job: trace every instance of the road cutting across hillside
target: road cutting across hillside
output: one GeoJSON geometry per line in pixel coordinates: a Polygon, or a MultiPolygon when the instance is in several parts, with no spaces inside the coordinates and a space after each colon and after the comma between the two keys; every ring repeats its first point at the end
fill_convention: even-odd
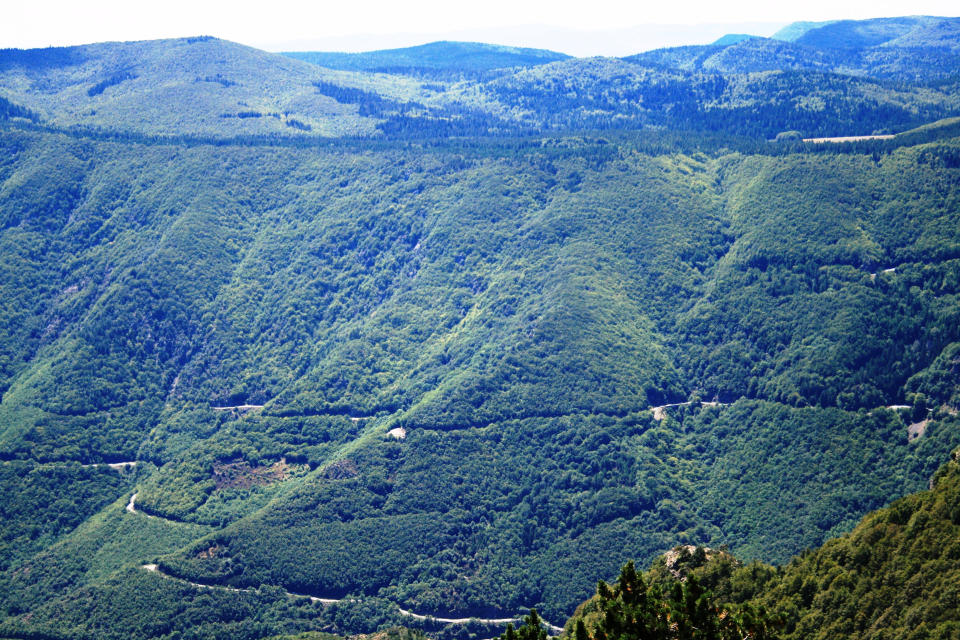
{"type": "MultiPolygon", "coordinates": [[[[400,614],[418,620],[429,620],[449,624],[465,624],[472,621],[488,624],[499,625],[523,621],[523,616],[497,619],[487,619],[474,617],[468,618],[446,618],[422,615],[397,607],[400,614]]],[[[141,567],[148,571],[156,573],[165,578],[185,583],[197,588],[208,589],[217,589],[236,593],[255,592],[251,589],[240,589],[218,585],[208,585],[186,581],[163,573],[157,564],[146,564],[141,567]]],[[[359,598],[331,599],[326,599],[299,593],[292,592],[284,591],[289,597],[304,598],[327,605],[345,601],[352,602],[360,600],[359,598]]],[[[553,634],[560,634],[564,629],[544,621],[542,622],[553,634]]],[[[135,493],[128,508],[129,511],[133,511],[131,507],[135,493]]]]}

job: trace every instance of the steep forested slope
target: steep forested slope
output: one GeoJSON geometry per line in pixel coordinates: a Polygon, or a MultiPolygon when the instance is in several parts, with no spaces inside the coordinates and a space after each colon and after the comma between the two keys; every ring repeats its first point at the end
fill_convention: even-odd
{"type": "MultiPolygon", "coordinates": [[[[11,277],[2,284],[23,319],[5,332],[4,457],[41,462],[140,460],[125,487],[103,488],[115,505],[106,526],[89,525],[32,558],[19,560],[6,579],[6,611],[19,617],[44,606],[82,606],[94,592],[149,578],[105,582],[110,570],[159,560],[162,572],[196,582],[248,587],[264,584],[318,596],[375,595],[424,613],[503,613],[535,604],[556,621],[628,558],[649,558],[679,542],[726,543],[745,556],[778,561],[850,528],[863,513],[923,487],[941,454],[960,443],[960,424],[942,411],[912,440],[907,426],[928,418],[877,407],[945,402],[957,327],[956,165],[950,143],[900,148],[887,155],[650,154],[627,143],[569,137],[527,146],[451,147],[413,155],[390,150],[103,143],[64,135],[5,132],[4,233],[11,277]],[[671,408],[661,421],[647,407],[691,398],[735,404],[671,408]],[[261,410],[216,410],[236,405],[265,405],[261,410]],[[121,508],[135,491],[137,514],[121,508]]],[[[162,580],[154,585],[175,603],[183,583],[162,580]]]]}
{"type": "Polygon", "coordinates": [[[957,541],[960,503],[958,466],[954,462],[941,470],[931,481],[932,490],[898,501],[889,508],[869,516],[852,533],[790,563],[779,578],[760,599],[786,613],[786,637],[848,637],[852,638],[911,637],[949,638],[956,634],[959,625],[956,580],[959,568],[960,548],[957,541]]]}
{"type": "MultiPolygon", "coordinates": [[[[700,604],[727,605],[737,619],[736,612],[767,612],[771,626],[757,631],[774,631],[784,638],[955,638],[959,623],[956,580],[960,566],[960,468],[955,459],[937,471],[930,483],[930,490],[899,500],[888,508],[869,514],[852,532],[815,550],[808,550],[778,569],[756,563],[744,564],[726,552],[682,547],[655,561],[642,586],[654,597],[662,590],[667,594],[679,592],[678,578],[688,581],[683,592],[691,585],[710,594],[700,604]]],[[[638,595],[611,598],[608,590],[583,604],[566,625],[566,637],[617,635],[617,605],[638,595]]],[[[620,585],[633,583],[628,569],[621,574],[620,585]]]]}
{"type": "MultiPolygon", "coordinates": [[[[485,75],[367,74],[331,70],[209,38],[0,53],[4,113],[0,139],[0,481],[10,499],[0,515],[0,607],[10,635],[261,637],[307,630],[354,633],[414,620],[397,608],[438,615],[508,617],[535,604],[555,624],[630,558],[646,563],[675,544],[725,544],[744,558],[778,563],[851,529],[865,513],[924,488],[946,453],[960,444],[957,407],[960,322],[960,146],[952,119],[888,140],[841,147],[764,140],[781,130],[842,134],[900,131],[957,111],[955,89],[848,77],[831,71],[714,72],[608,59],[568,60],[485,75]],[[93,464],[137,462],[121,472],[93,464]]],[[[491,637],[482,625],[442,630],[417,621],[445,638],[491,637]]]]}

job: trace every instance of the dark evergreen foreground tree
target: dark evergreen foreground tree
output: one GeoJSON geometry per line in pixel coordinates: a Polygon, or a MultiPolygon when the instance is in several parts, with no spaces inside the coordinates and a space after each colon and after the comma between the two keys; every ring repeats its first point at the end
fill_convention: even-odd
{"type": "MultiPolygon", "coordinates": [[[[600,580],[595,597],[583,605],[567,626],[568,636],[571,631],[577,640],[771,640],[777,638],[777,630],[783,625],[779,616],[768,614],[764,608],[746,604],[741,607],[733,607],[717,603],[711,592],[702,587],[695,576],[689,576],[684,582],[677,581],[664,589],[658,584],[648,585],[636,571],[632,560],[622,568],[617,584],[612,588],[600,580]]],[[[506,636],[503,640],[513,640],[506,636]]]]}
{"type": "Polygon", "coordinates": [[[536,609],[532,609],[530,615],[524,618],[524,625],[515,630],[512,624],[509,622],[504,633],[499,640],[547,640],[548,635],[546,631],[543,627],[543,622],[537,613],[536,609]]]}

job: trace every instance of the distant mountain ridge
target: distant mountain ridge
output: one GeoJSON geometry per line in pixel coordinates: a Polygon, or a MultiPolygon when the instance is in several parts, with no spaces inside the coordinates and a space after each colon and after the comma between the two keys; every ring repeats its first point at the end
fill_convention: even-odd
{"type": "Polygon", "coordinates": [[[901,17],[860,20],[845,20],[818,22],[795,22],[774,34],[771,39],[820,48],[865,48],[883,45],[898,46],[956,46],[959,42],[955,39],[943,40],[944,30],[950,33],[956,29],[960,19],[934,16],[907,16],[901,17]]]}
{"type": "Polygon", "coordinates": [[[642,65],[653,64],[683,71],[731,74],[757,73],[771,71],[815,71],[890,80],[936,84],[960,74],[960,19],[921,16],[856,21],[850,20],[817,23],[799,22],[788,26],[769,38],[729,35],[709,45],[670,48],[641,53],[624,59],[642,65]]]}
{"type": "Polygon", "coordinates": [[[475,42],[558,51],[578,57],[601,56],[622,56],[663,47],[689,45],[713,41],[728,33],[750,33],[768,37],[786,26],[787,22],[744,22],[716,24],[645,24],[600,30],[589,30],[539,24],[466,29],[441,33],[421,33],[363,34],[269,43],[261,43],[261,48],[272,52],[296,51],[359,52],[412,47],[440,41],[475,42]]]}
{"type": "Polygon", "coordinates": [[[541,49],[520,48],[489,44],[466,42],[439,41],[419,46],[358,53],[318,52],[285,52],[281,55],[327,68],[351,71],[372,71],[401,68],[452,69],[473,71],[517,67],[526,67],[569,59],[569,55],[541,49]]]}
{"type": "Polygon", "coordinates": [[[798,44],[827,48],[860,48],[878,46],[944,21],[943,18],[924,16],[897,18],[882,18],[867,20],[844,20],[825,25],[808,31],[794,41],[798,44]]]}
{"type": "Polygon", "coordinates": [[[836,22],[832,20],[830,21],[815,22],[803,21],[793,22],[772,35],[771,39],[793,42],[807,32],[836,22]]]}
{"type": "Polygon", "coordinates": [[[328,97],[318,95],[313,83],[334,80],[343,74],[210,36],[137,42],[115,42],[60,48],[0,51],[0,96],[22,107],[50,126],[81,127],[165,135],[265,135],[289,132],[317,135],[354,135],[372,131],[372,123],[328,97]],[[292,127],[296,123],[311,127],[308,132],[292,127]]]}
{"type": "Polygon", "coordinates": [[[747,34],[727,34],[712,43],[713,46],[726,46],[739,43],[760,36],[756,36],[747,34]]]}
{"type": "Polygon", "coordinates": [[[361,55],[339,54],[340,67],[391,64],[368,71],[337,70],[215,38],[183,38],[157,41],[100,44],[47,50],[0,51],[0,97],[8,102],[0,117],[31,121],[52,127],[93,129],[127,135],[229,137],[264,136],[290,138],[514,136],[546,131],[664,128],[707,130],[771,139],[783,131],[801,131],[805,137],[892,134],[960,114],[960,98],[949,83],[941,87],[916,85],[917,76],[938,83],[960,72],[960,57],[948,49],[903,49],[885,46],[864,50],[820,49],[763,38],[749,38],[731,46],[713,45],[661,50],[627,58],[569,58],[560,53],[465,43],[439,43],[426,47],[361,55]],[[883,84],[889,78],[908,83],[883,84]]]}

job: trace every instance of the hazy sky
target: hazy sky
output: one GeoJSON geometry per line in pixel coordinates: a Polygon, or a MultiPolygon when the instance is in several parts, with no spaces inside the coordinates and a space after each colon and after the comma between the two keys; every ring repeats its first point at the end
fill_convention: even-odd
{"type": "Polygon", "coordinates": [[[772,2],[768,0],[631,0],[490,0],[468,2],[451,0],[237,0],[214,2],[203,0],[123,0],[0,0],[0,48],[58,46],[112,40],[134,40],[199,35],[211,35],[256,46],[273,43],[366,33],[438,33],[481,27],[499,27],[537,23],[586,30],[602,30],[649,23],[680,24],[756,22],[783,22],[925,14],[947,16],[960,14],[958,0],[808,0],[804,2],[772,2]]]}

